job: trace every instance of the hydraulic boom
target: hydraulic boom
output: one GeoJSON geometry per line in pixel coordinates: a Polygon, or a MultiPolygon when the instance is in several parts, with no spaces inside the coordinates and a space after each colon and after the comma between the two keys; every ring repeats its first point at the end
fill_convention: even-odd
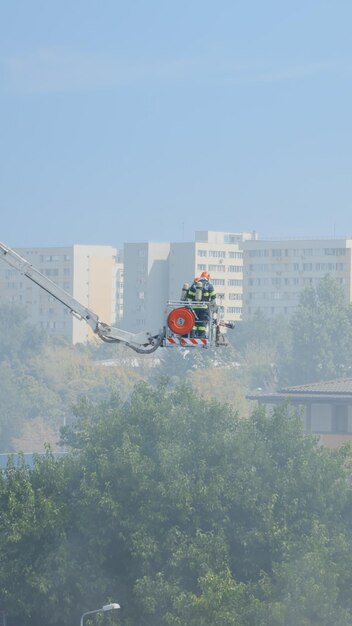
{"type": "Polygon", "coordinates": [[[133,333],[116,328],[100,321],[98,315],[80,303],[67,292],[35,268],[25,259],[18,254],[13,250],[0,242],[0,257],[9,265],[17,270],[68,308],[73,315],[89,324],[95,334],[96,334],[104,341],[114,343],[123,343],[138,353],[150,353],[155,351],[162,343],[164,332],[154,336],[147,332],[133,333]]]}
{"type": "Polygon", "coordinates": [[[17,270],[69,309],[72,314],[79,319],[85,321],[99,338],[106,342],[114,343],[122,343],[139,353],[149,354],[153,352],[159,347],[193,347],[208,348],[228,345],[222,331],[223,327],[233,329],[234,323],[223,321],[223,307],[219,307],[211,303],[204,303],[207,313],[206,331],[200,336],[196,333],[197,308],[193,302],[177,301],[167,303],[165,325],[157,336],[147,332],[132,333],[112,326],[100,321],[98,315],[75,299],[70,294],[47,277],[12,249],[0,243],[0,257],[9,265],[17,270]]]}

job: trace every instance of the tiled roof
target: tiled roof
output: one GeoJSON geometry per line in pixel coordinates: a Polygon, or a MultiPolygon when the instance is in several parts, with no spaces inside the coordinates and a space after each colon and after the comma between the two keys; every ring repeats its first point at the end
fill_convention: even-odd
{"type": "Polygon", "coordinates": [[[296,386],[288,387],[280,390],[280,393],[299,394],[341,394],[345,395],[348,394],[352,394],[352,378],[346,378],[344,379],[340,379],[308,384],[296,386]]]}
{"type": "Polygon", "coordinates": [[[352,378],[334,380],[289,387],[281,389],[277,392],[260,392],[255,394],[247,395],[247,399],[270,403],[277,403],[280,401],[290,400],[292,402],[298,403],[304,398],[312,401],[318,397],[326,401],[331,400],[335,400],[338,398],[342,401],[351,401],[352,397],[352,378]]]}

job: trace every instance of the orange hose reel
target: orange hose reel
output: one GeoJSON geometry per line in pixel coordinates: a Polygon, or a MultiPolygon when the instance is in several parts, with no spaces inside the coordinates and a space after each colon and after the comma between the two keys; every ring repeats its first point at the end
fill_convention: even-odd
{"type": "Polygon", "coordinates": [[[173,310],[169,314],[167,320],[167,324],[169,328],[173,333],[182,335],[186,335],[192,330],[195,323],[195,316],[193,312],[189,309],[181,307],[173,310]]]}

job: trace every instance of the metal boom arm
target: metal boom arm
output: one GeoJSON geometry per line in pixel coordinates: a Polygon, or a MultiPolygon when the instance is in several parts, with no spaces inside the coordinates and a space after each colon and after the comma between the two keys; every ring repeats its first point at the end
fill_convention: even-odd
{"type": "Polygon", "coordinates": [[[9,265],[17,270],[68,308],[72,314],[89,324],[95,334],[97,334],[103,341],[110,342],[123,343],[137,352],[142,353],[149,353],[154,351],[161,345],[162,339],[162,334],[153,337],[150,333],[145,332],[137,333],[133,333],[112,327],[105,323],[100,321],[98,315],[80,303],[67,292],[35,268],[25,259],[18,254],[13,250],[0,242],[0,257],[9,265]]]}

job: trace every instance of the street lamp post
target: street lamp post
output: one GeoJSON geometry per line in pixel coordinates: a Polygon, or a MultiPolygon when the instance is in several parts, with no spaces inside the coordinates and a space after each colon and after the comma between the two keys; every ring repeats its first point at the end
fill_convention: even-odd
{"type": "Polygon", "coordinates": [[[85,616],[102,612],[109,611],[115,609],[119,609],[120,605],[117,603],[109,603],[111,604],[104,605],[102,608],[90,611],[88,611],[82,614],[80,622],[80,626],[83,626],[85,616]]]}

